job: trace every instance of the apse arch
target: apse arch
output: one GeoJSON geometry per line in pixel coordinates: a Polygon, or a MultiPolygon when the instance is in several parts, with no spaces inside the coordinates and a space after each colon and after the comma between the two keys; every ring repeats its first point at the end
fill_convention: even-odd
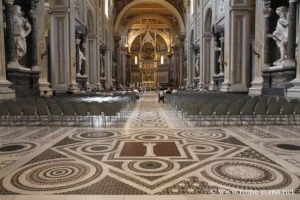
{"type": "Polygon", "coordinates": [[[158,14],[142,14],[144,15],[139,15],[131,19],[124,27],[125,28],[122,28],[121,32],[127,34],[130,28],[135,22],[145,18],[152,18],[157,19],[163,22],[168,25],[172,32],[178,33],[177,32],[171,24],[169,20],[158,14]]]}
{"type": "MultiPolygon", "coordinates": [[[[168,50],[170,50],[171,41],[167,38],[166,34],[161,31],[157,30],[157,34],[161,36],[164,40],[165,42],[168,46],[168,50]]],[[[131,46],[135,40],[141,33],[141,31],[138,31],[134,33],[128,42],[129,50],[131,47],[131,46]]]]}
{"type": "Polygon", "coordinates": [[[180,29],[180,34],[184,34],[185,30],[185,27],[184,22],[180,14],[176,8],[171,4],[168,2],[164,0],[134,0],[125,6],[119,14],[115,21],[114,32],[116,34],[118,34],[120,30],[119,29],[121,22],[125,14],[133,7],[139,4],[144,3],[156,3],[161,5],[165,7],[173,14],[174,14],[178,21],[180,29]]]}

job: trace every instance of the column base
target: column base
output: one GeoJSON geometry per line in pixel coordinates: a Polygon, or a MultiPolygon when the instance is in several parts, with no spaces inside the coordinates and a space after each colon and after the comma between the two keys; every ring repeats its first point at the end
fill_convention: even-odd
{"type": "Polygon", "coordinates": [[[205,87],[203,82],[201,80],[198,84],[198,88],[196,88],[200,91],[203,91],[205,87]]]}
{"type": "Polygon", "coordinates": [[[53,96],[53,91],[50,87],[50,83],[48,81],[44,80],[40,80],[39,82],[39,86],[40,96],[49,97],[53,96]]]}
{"type": "Polygon", "coordinates": [[[215,85],[215,81],[214,83],[213,78],[212,76],[212,81],[211,81],[209,86],[209,90],[212,91],[216,90],[215,85]]]}
{"type": "Polygon", "coordinates": [[[18,97],[24,97],[39,96],[40,94],[39,87],[39,83],[38,83],[40,75],[40,72],[34,72],[27,68],[21,67],[15,66],[17,67],[13,67],[7,68],[7,76],[9,81],[11,81],[12,85],[11,84],[11,89],[15,90],[17,98],[18,97]]]}
{"type": "Polygon", "coordinates": [[[108,89],[107,88],[106,84],[107,82],[106,78],[102,78],[100,79],[100,83],[102,90],[108,89]]]}
{"type": "Polygon", "coordinates": [[[16,97],[15,91],[10,88],[12,84],[9,81],[5,80],[0,80],[0,100],[4,100],[17,98],[16,97]]]}
{"type": "Polygon", "coordinates": [[[68,93],[75,94],[80,94],[80,89],[77,83],[73,82],[74,83],[71,83],[68,89],[68,93]]]}
{"type": "Polygon", "coordinates": [[[230,83],[226,81],[224,82],[223,82],[220,88],[220,91],[225,92],[230,92],[231,88],[231,83],[230,83]]]}
{"type": "Polygon", "coordinates": [[[295,80],[291,81],[291,84],[294,86],[290,88],[287,91],[287,97],[292,98],[300,98],[300,80],[299,78],[297,79],[293,79],[295,80]]]}
{"type": "Polygon", "coordinates": [[[252,86],[253,87],[249,88],[249,95],[252,96],[260,96],[262,94],[263,86],[263,79],[261,78],[259,79],[257,79],[252,82],[251,83],[252,86]]]}

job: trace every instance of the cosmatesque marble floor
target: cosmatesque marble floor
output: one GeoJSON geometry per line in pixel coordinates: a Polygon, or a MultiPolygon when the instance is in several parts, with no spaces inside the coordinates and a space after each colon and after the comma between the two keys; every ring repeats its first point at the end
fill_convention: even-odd
{"type": "Polygon", "coordinates": [[[159,104],[154,93],[144,94],[129,116],[123,128],[102,128],[42,127],[0,127],[0,200],[39,199],[47,200],[52,199],[58,200],[81,199],[90,200],[99,199],[103,200],[110,199],[118,200],[137,199],[165,199],[185,200],[212,199],[284,199],[293,200],[300,199],[300,135],[300,127],[282,126],[250,126],[210,127],[194,128],[185,122],[172,111],[168,104],[159,104]]]}

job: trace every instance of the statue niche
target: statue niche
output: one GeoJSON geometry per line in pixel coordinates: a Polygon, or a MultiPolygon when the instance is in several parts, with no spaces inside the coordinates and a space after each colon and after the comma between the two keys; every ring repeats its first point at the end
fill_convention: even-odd
{"type": "Polygon", "coordinates": [[[276,44],[280,51],[280,59],[273,63],[276,66],[280,65],[286,60],[287,56],[288,36],[288,8],[281,6],[276,9],[276,12],[279,17],[275,31],[271,34],[268,36],[275,40],[276,44]]]}

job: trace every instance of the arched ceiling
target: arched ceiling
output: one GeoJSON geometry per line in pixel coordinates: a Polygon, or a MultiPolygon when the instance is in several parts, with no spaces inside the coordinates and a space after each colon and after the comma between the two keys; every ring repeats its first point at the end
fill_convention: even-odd
{"type": "Polygon", "coordinates": [[[152,29],[170,29],[173,33],[178,34],[184,34],[185,26],[183,20],[183,0],[115,0],[115,7],[116,19],[115,24],[114,31],[116,35],[125,34],[132,29],[142,29],[145,25],[145,20],[150,23],[152,29]]]}

